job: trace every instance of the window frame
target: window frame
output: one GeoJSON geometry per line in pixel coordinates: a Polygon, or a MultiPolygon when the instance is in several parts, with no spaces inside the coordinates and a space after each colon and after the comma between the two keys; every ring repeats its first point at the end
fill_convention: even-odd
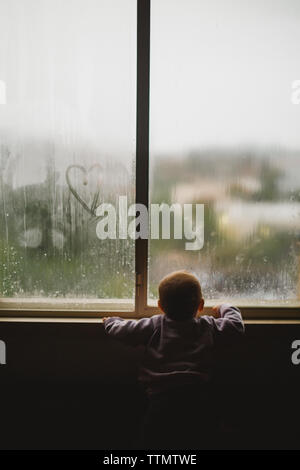
{"type": "MultiPolygon", "coordinates": [[[[148,317],[160,313],[159,308],[148,304],[148,262],[149,240],[138,238],[135,242],[135,295],[133,300],[111,299],[100,300],[96,299],[83,300],[79,299],[68,300],[62,299],[0,299],[0,318],[30,318],[34,317],[48,319],[61,318],[75,319],[82,318],[100,318],[108,315],[126,318],[135,318],[148,317]],[[134,304],[134,308],[126,310],[126,304],[134,304]]],[[[136,203],[149,207],[149,134],[150,112],[150,44],[151,0],[137,0],[137,46],[136,121],[136,203]]],[[[251,306],[240,306],[245,319],[262,321],[275,320],[288,321],[300,319],[300,306],[296,304],[288,306],[281,305],[251,306]]],[[[212,303],[208,302],[203,313],[208,313],[212,303]]],[[[234,303],[239,305],[238,301],[234,303]]]]}

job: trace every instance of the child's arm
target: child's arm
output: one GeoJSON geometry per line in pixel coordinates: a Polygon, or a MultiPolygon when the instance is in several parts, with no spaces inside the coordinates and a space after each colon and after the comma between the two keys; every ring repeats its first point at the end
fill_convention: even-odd
{"type": "Polygon", "coordinates": [[[218,318],[209,317],[211,321],[214,325],[218,334],[233,334],[237,333],[240,334],[244,333],[245,329],[244,324],[240,310],[236,307],[234,307],[229,304],[225,303],[213,308],[214,317],[218,318]]]}
{"type": "Polygon", "coordinates": [[[107,318],[104,318],[103,321],[106,333],[111,336],[129,345],[134,346],[145,344],[147,343],[154,330],[154,326],[153,317],[149,318],[145,318],[138,320],[125,320],[121,318],[117,317],[111,317],[107,318]]]}

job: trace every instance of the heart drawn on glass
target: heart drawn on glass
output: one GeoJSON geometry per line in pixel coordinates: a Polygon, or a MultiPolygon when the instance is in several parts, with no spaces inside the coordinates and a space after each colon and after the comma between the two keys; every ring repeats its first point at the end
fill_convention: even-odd
{"type": "Polygon", "coordinates": [[[99,184],[98,182],[98,188],[94,194],[92,200],[90,204],[85,200],[83,198],[76,189],[71,180],[70,172],[75,169],[81,172],[83,179],[83,183],[85,186],[88,185],[88,178],[92,171],[96,171],[101,172],[102,168],[100,164],[94,164],[87,169],[81,165],[73,164],[67,167],[66,174],[66,180],[69,188],[71,192],[77,200],[82,206],[86,211],[94,217],[97,217],[96,213],[96,209],[98,204],[100,191],[99,184]]]}

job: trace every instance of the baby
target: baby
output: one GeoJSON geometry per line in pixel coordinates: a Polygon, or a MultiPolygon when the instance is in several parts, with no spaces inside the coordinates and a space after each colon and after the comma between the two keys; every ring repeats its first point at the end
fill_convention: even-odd
{"type": "MultiPolygon", "coordinates": [[[[146,427],[148,431],[148,440],[153,434],[157,436],[157,427],[163,428],[168,421],[168,429],[162,433],[170,437],[170,420],[175,419],[175,423],[171,427],[178,430],[179,416],[188,413],[186,401],[197,397],[202,399],[212,376],[214,350],[219,341],[226,339],[230,341],[244,332],[244,324],[239,309],[225,303],[213,308],[211,316],[199,315],[203,310],[204,304],[200,283],[195,276],[185,271],[176,271],[163,278],[159,285],[159,296],[158,305],[164,315],[158,315],[138,320],[126,320],[116,317],[104,318],[104,325],[107,334],[131,346],[145,345],[145,349],[139,373],[139,381],[144,387],[150,400],[149,412],[146,416],[146,427]]],[[[159,447],[162,440],[156,440],[155,448],[165,448],[159,447]]],[[[170,440],[167,445],[173,444],[174,440],[170,440]]]]}

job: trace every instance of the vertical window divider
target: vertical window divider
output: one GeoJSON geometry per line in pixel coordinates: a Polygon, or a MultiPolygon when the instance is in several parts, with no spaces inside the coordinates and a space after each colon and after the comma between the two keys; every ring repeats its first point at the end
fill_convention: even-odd
{"type": "MultiPolygon", "coordinates": [[[[150,8],[151,0],[137,0],[137,79],[136,114],[136,204],[142,204],[148,208],[149,206],[149,119],[150,71],[150,8]]],[[[135,245],[135,271],[136,279],[135,302],[135,312],[136,316],[142,316],[145,311],[147,304],[148,268],[148,239],[137,238],[135,245]]]]}

